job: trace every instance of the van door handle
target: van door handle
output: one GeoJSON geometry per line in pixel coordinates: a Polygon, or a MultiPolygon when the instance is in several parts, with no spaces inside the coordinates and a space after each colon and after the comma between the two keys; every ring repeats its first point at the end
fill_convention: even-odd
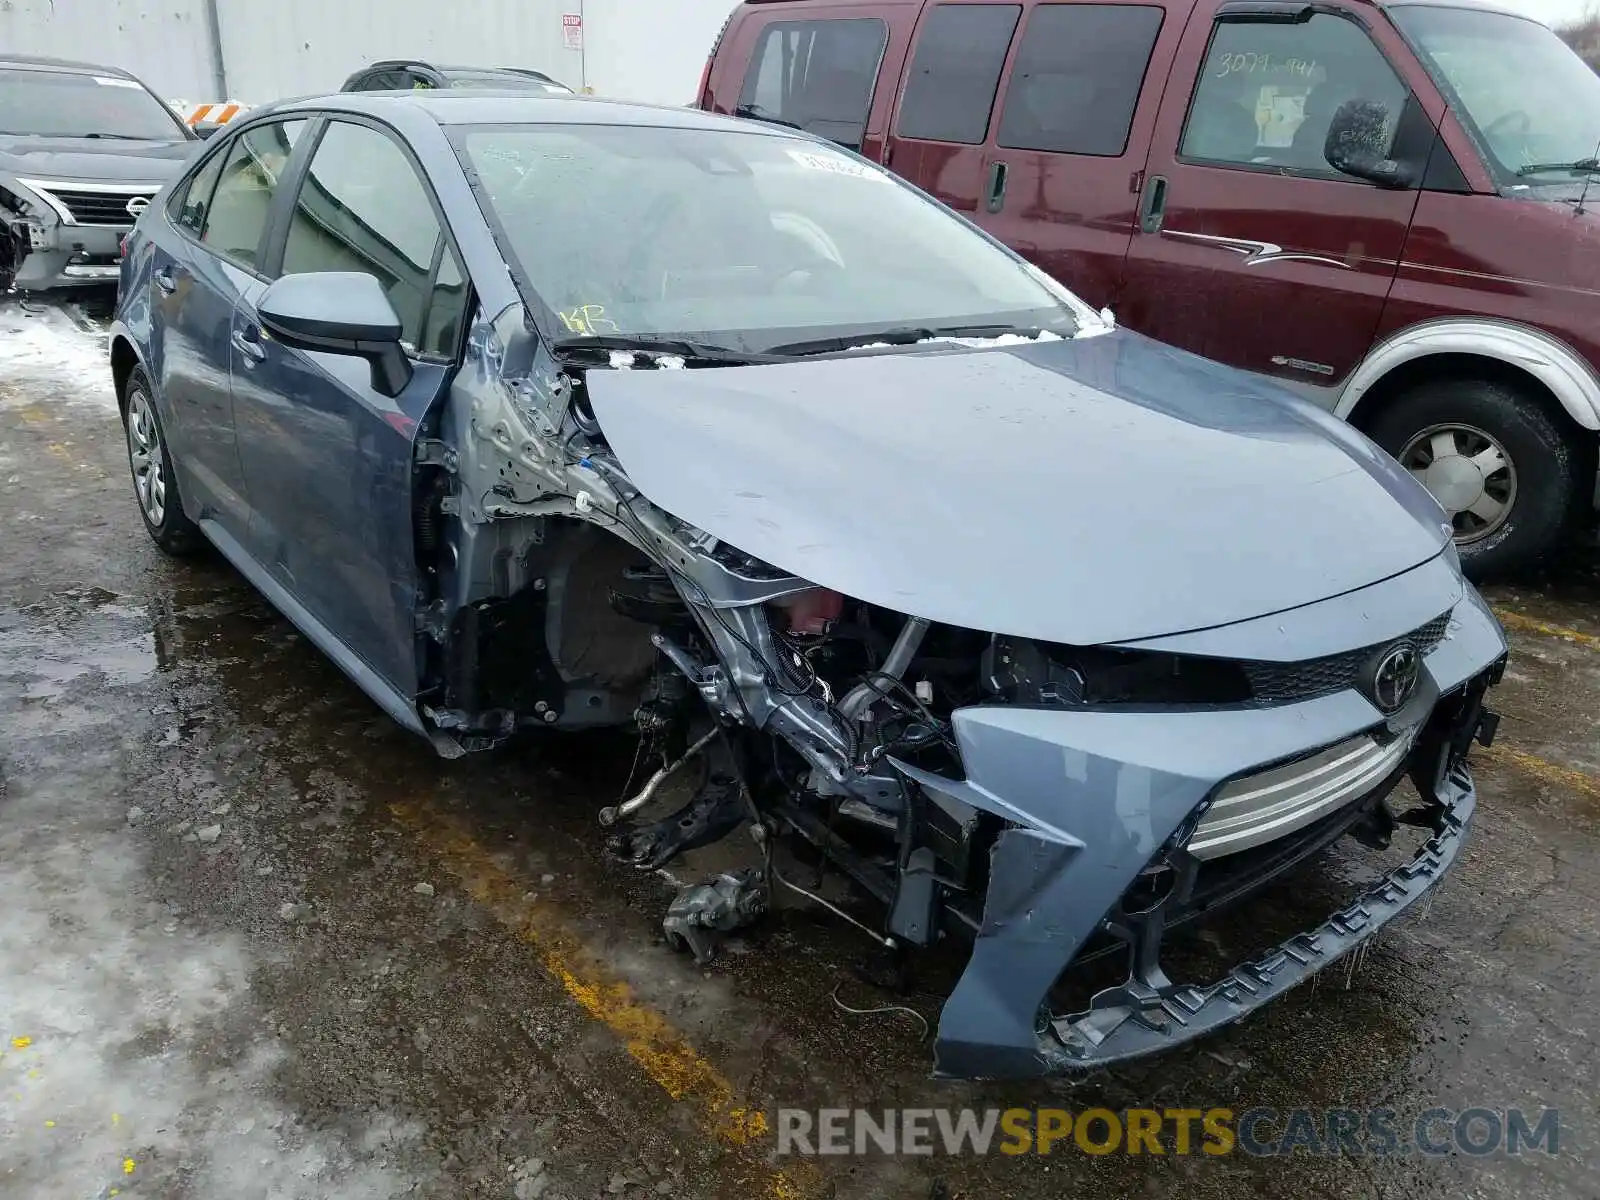
{"type": "Polygon", "coordinates": [[[1167,178],[1160,176],[1151,176],[1146,183],[1140,209],[1140,228],[1143,233],[1152,234],[1159,232],[1163,224],[1168,186],[1167,178]]]}
{"type": "Polygon", "coordinates": [[[155,283],[160,290],[169,295],[175,292],[177,285],[169,267],[155,273],[153,277],[155,283]]]}
{"type": "Polygon", "coordinates": [[[266,358],[266,351],[259,341],[247,335],[246,330],[237,328],[232,332],[230,340],[233,346],[249,360],[257,362],[262,361],[266,358]]]}
{"type": "Polygon", "coordinates": [[[988,213],[999,213],[1003,207],[1007,176],[1007,165],[1002,161],[991,162],[985,193],[985,206],[988,213]]]}

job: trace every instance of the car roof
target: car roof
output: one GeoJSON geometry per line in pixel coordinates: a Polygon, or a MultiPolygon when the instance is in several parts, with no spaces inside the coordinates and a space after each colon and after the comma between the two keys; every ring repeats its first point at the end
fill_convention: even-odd
{"type": "Polygon", "coordinates": [[[94,64],[78,61],[17,54],[0,54],[0,67],[110,76],[120,78],[135,79],[131,73],[120,68],[94,64]]]}
{"type": "Polygon", "coordinates": [[[339,110],[381,118],[401,112],[422,112],[441,125],[508,124],[585,124],[717,129],[761,133],[811,140],[807,135],[763,123],[692,109],[581,95],[533,95],[524,89],[427,90],[392,92],[344,92],[274,104],[270,110],[275,113],[304,109],[339,110]]]}

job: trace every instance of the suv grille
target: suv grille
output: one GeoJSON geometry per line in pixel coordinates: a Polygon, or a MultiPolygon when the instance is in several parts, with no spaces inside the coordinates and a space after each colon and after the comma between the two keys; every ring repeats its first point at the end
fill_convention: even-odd
{"type": "MultiPolygon", "coordinates": [[[[1255,699],[1276,702],[1301,701],[1356,686],[1363,665],[1378,646],[1389,643],[1380,643],[1374,646],[1294,663],[1246,662],[1242,664],[1255,699]]],[[[1448,611],[1399,640],[1410,640],[1424,657],[1444,639],[1451,615],[1448,611]]]]}

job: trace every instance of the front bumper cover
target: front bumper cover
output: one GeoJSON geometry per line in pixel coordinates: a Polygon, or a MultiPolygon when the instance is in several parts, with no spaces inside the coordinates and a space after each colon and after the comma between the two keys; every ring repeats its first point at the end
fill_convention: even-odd
{"type": "MultiPolygon", "coordinates": [[[[1492,735],[1493,719],[1481,702],[1505,660],[1504,632],[1471,590],[1453,615],[1449,636],[1424,664],[1432,709],[1419,721],[1406,766],[1425,802],[1417,818],[1432,834],[1414,858],[1326,920],[1207,986],[1172,984],[1160,969],[1163,904],[1136,913],[1127,983],[1096,996],[1086,1012],[1063,1018],[1049,1012],[1048,999],[1064,971],[1096,934],[1128,924],[1123,902],[1148,865],[1183,847],[1220,783],[1386,723],[1360,694],[1350,690],[1278,708],[1132,712],[988,707],[958,710],[952,721],[969,778],[957,782],[897,761],[896,767],[926,790],[1008,819],[992,850],[989,887],[970,962],[944,1006],[935,1047],[938,1074],[951,1078],[1015,1078],[1079,1070],[1166,1050],[1241,1018],[1356,947],[1438,884],[1455,860],[1469,828],[1477,797],[1464,756],[1473,739],[1492,735]]],[[[1373,791],[1374,799],[1388,792],[1392,779],[1373,791]]]]}

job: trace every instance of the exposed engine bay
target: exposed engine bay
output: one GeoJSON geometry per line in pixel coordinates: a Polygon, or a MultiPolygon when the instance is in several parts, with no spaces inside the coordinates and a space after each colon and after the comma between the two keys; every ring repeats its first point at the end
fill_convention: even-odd
{"type": "Polygon", "coordinates": [[[637,732],[636,776],[626,794],[596,816],[612,856],[643,871],[664,867],[686,851],[744,832],[762,868],[720,878],[678,897],[666,928],[706,960],[718,933],[761,916],[775,887],[803,892],[894,955],[952,936],[974,939],[972,965],[946,1006],[937,1051],[943,1074],[1025,1076],[1150,1053],[1230,1021],[1333,960],[1416,898],[1391,879],[1357,902],[1360,912],[1205,989],[1172,983],[1158,961],[1164,928],[1246,894],[1346,833],[1382,847],[1403,821],[1430,832],[1429,848],[1405,869],[1419,894],[1443,875],[1464,836],[1473,806],[1466,745],[1494,731],[1482,701],[1505,650],[1482,602],[1443,582],[1385,642],[1299,664],[1103,644],[1079,646],[938,622],[833,590],[762,560],[659,507],[636,486],[589,394],[597,378],[619,370],[705,373],[675,357],[576,351],[555,361],[508,318],[478,321],[452,402],[431,416],[416,440],[414,522],[421,575],[419,713],[443,753],[489,747],[523,729],[622,726],[637,732]],[[1066,964],[1087,951],[1127,955],[1128,979],[1078,1014],[1051,1015],[1045,998],[1066,964]],[[786,877],[773,858],[776,841],[800,838],[875,904],[849,911],[786,877]],[[1384,714],[1358,695],[1364,670],[1393,644],[1429,667],[1403,706],[1384,714]],[[1386,797],[1410,773],[1426,803],[1397,818],[1386,797]],[[691,800],[662,816],[654,803],[668,779],[693,783],[691,800]]]}

